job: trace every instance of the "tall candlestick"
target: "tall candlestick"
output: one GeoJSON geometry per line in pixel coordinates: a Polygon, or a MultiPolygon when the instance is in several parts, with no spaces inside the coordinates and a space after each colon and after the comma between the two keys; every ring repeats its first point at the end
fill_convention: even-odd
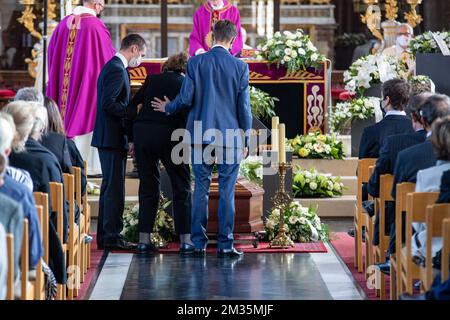
{"type": "Polygon", "coordinates": [[[278,152],[278,133],[279,117],[272,117],[272,136],[271,140],[272,144],[272,152],[278,152]]]}
{"type": "Polygon", "coordinates": [[[279,124],[278,128],[279,130],[279,163],[286,163],[286,159],[285,140],[285,124],[279,124]]]}

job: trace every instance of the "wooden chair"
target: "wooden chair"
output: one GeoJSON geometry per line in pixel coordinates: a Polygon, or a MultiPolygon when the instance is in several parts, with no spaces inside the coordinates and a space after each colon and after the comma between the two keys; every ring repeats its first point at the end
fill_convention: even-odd
{"type": "Polygon", "coordinates": [[[7,244],[7,257],[8,261],[7,282],[7,289],[6,300],[14,300],[14,282],[15,278],[14,265],[14,238],[13,234],[7,234],[6,238],[7,244]]]}
{"type": "Polygon", "coordinates": [[[355,206],[354,225],[355,257],[354,264],[357,268],[359,272],[363,272],[363,261],[362,252],[363,244],[362,237],[363,227],[365,227],[366,217],[365,219],[366,214],[363,212],[362,203],[362,188],[364,183],[367,183],[370,177],[369,172],[369,167],[375,165],[377,159],[362,159],[358,161],[358,182],[357,189],[358,187],[357,203],[355,206]]]}
{"type": "MultiPolygon", "coordinates": [[[[374,265],[374,257],[373,248],[372,241],[373,243],[374,222],[374,218],[367,214],[364,214],[365,238],[365,278],[368,279],[370,275],[368,267],[374,265]]],[[[375,165],[369,167],[369,177],[371,177],[375,169],[375,165]]],[[[368,200],[376,201],[369,193],[368,200]]]]}
{"type": "MultiPolygon", "coordinates": [[[[62,248],[64,254],[66,254],[68,246],[64,243],[63,239],[63,221],[64,213],[63,200],[64,202],[63,193],[63,186],[61,183],[51,182],[49,183],[50,189],[50,196],[51,202],[50,206],[52,212],[56,212],[57,216],[57,225],[56,227],[58,236],[60,240],[62,248]]],[[[58,284],[57,289],[57,295],[56,300],[65,300],[66,294],[66,284],[58,284]]]]}
{"type": "MultiPolygon", "coordinates": [[[[400,257],[397,263],[397,275],[400,279],[400,284],[399,289],[400,293],[404,293],[413,294],[413,280],[420,278],[420,272],[419,268],[412,260],[411,246],[412,238],[412,222],[420,222],[425,223],[426,211],[427,206],[435,203],[439,194],[438,192],[415,192],[407,194],[406,207],[405,242],[405,248],[401,249],[406,251],[400,254],[400,257]]],[[[402,238],[397,235],[397,238],[402,238]]]]}
{"type": "MultiPolygon", "coordinates": [[[[33,283],[29,281],[29,223],[28,219],[23,219],[23,233],[21,249],[21,258],[20,262],[21,278],[21,300],[34,300],[34,287],[33,283]]],[[[42,265],[41,270],[42,272],[42,265]]]]}
{"type": "Polygon", "coordinates": [[[69,204],[69,217],[68,221],[69,231],[67,244],[68,248],[67,252],[68,268],[67,299],[71,300],[78,295],[78,290],[80,286],[79,275],[79,228],[75,221],[75,193],[74,176],[70,174],[63,174],[64,182],[64,188],[65,196],[69,204]]]}
{"type": "Polygon", "coordinates": [[[397,184],[396,189],[396,196],[395,219],[396,245],[396,253],[390,255],[391,268],[390,269],[390,296],[391,300],[397,300],[400,294],[400,277],[398,277],[397,272],[398,266],[397,261],[400,261],[402,252],[403,242],[402,243],[403,232],[402,228],[403,222],[403,213],[406,212],[406,204],[407,194],[415,192],[415,184],[407,182],[403,183],[397,184]]]}
{"type": "Polygon", "coordinates": [[[75,201],[77,205],[80,210],[79,227],[79,232],[80,246],[78,252],[78,258],[80,270],[80,283],[84,283],[84,277],[87,271],[86,254],[87,247],[85,243],[86,231],[86,227],[85,214],[83,209],[82,211],[82,200],[83,196],[81,193],[81,168],[77,167],[71,167],[74,173],[75,189],[75,201]]]}
{"type": "Polygon", "coordinates": [[[445,219],[443,222],[442,228],[443,242],[443,246],[441,254],[441,281],[442,283],[446,281],[449,277],[449,273],[450,245],[450,219],[445,219]]]}
{"type": "MultiPolygon", "coordinates": [[[[389,234],[386,235],[385,231],[386,219],[386,205],[388,201],[394,201],[391,195],[394,177],[390,174],[380,175],[380,184],[379,197],[375,204],[375,211],[379,216],[379,242],[378,246],[375,246],[374,249],[375,263],[382,263],[386,261],[386,252],[388,248],[389,240],[389,234]]],[[[385,275],[380,272],[380,286],[379,291],[380,295],[380,299],[386,299],[385,275]]],[[[366,242],[366,246],[368,245],[366,242]]]]}
{"type": "MultiPolygon", "coordinates": [[[[45,300],[45,284],[44,273],[42,267],[42,259],[40,259],[36,267],[36,277],[33,284],[34,286],[34,300],[45,300]]],[[[48,212],[49,211],[44,211],[43,207],[39,205],[36,205],[37,214],[39,219],[40,224],[40,228],[41,238],[45,244],[45,237],[48,244],[48,232],[45,236],[44,230],[48,230],[48,225],[44,226],[46,222],[45,222],[44,216],[47,216],[46,220],[48,224],[48,212]]],[[[48,202],[47,205],[48,208],[48,202]]],[[[45,252],[45,247],[44,250],[45,252]]]]}
{"type": "MultiPolygon", "coordinates": [[[[420,267],[420,279],[422,283],[422,287],[423,291],[429,291],[433,282],[434,277],[433,274],[432,243],[433,238],[443,238],[444,235],[443,230],[443,223],[445,219],[450,219],[450,204],[436,204],[427,207],[426,218],[426,248],[425,267],[420,267]]],[[[448,264],[448,254],[447,257],[440,260],[447,260],[448,264]]]]}
{"type": "Polygon", "coordinates": [[[39,192],[34,192],[34,197],[36,206],[42,206],[43,210],[42,220],[40,220],[43,246],[44,250],[44,255],[43,259],[48,266],[49,262],[49,215],[50,213],[48,207],[49,207],[48,198],[48,194],[39,192]]]}
{"type": "MultiPolygon", "coordinates": [[[[91,232],[91,210],[90,206],[88,202],[88,198],[87,187],[85,193],[83,196],[83,210],[85,222],[85,230],[86,234],[90,234],[91,232]]],[[[86,245],[86,269],[90,269],[91,257],[91,245],[90,243],[86,245]]],[[[88,166],[87,161],[84,161],[84,169],[86,177],[88,176],[88,166]]]]}

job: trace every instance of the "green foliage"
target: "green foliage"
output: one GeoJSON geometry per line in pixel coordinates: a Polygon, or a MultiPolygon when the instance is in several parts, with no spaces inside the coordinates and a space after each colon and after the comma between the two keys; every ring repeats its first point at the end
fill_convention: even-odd
{"type": "Polygon", "coordinates": [[[293,150],[294,154],[301,158],[312,159],[344,159],[345,155],[344,146],[342,141],[337,140],[335,134],[329,135],[324,135],[317,131],[317,132],[307,134],[298,136],[288,141],[293,150]]]}
{"type": "Polygon", "coordinates": [[[279,99],[275,97],[272,97],[267,93],[255,87],[250,86],[250,101],[251,109],[253,116],[261,120],[267,119],[272,117],[276,115],[274,110],[275,108],[275,102],[279,101],[279,99]]]}
{"type": "Polygon", "coordinates": [[[304,170],[300,167],[296,167],[293,176],[293,192],[295,198],[326,198],[342,196],[342,193],[344,189],[344,185],[341,181],[341,177],[333,177],[319,173],[316,169],[312,168],[309,170],[304,170]]]}

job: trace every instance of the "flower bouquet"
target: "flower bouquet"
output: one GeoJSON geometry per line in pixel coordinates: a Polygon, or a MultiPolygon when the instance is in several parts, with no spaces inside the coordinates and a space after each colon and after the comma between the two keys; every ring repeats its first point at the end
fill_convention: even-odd
{"type": "Polygon", "coordinates": [[[348,102],[337,103],[332,114],[330,118],[330,126],[332,132],[341,132],[351,121],[355,119],[364,120],[374,117],[376,112],[381,112],[380,105],[380,98],[372,97],[363,97],[355,99],[348,102]]]}
{"type": "Polygon", "coordinates": [[[316,169],[312,168],[309,170],[304,170],[300,167],[297,167],[294,172],[293,179],[293,192],[295,198],[319,198],[341,196],[344,188],[343,184],[340,177],[332,177],[332,176],[319,173],[316,169]]]}
{"type": "MultiPolygon", "coordinates": [[[[421,35],[416,36],[415,38],[411,40],[410,44],[410,48],[411,52],[414,56],[419,53],[439,53],[441,52],[439,47],[433,36],[431,30],[421,35]]],[[[450,46],[450,32],[444,31],[442,32],[436,32],[434,33],[440,35],[442,39],[446,42],[447,46],[450,46]]]]}
{"type": "Polygon", "coordinates": [[[275,109],[275,102],[280,100],[278,98],[272,97],[267,93],[255,87],[250,86],[250,103],[251,109],[253,116],[261,120],[273,117],[275,114],[274,107],[275,109]]]}
{"type": "Polygon", "coordinates": [[[372,86],[376,84],[382,83],[395,78],[402,78],[406,80],[408,75],[405,63],[393,56],[383,56],[369,55],[359,59],[352,64],[348,70],[344,72],[344,77],[345,89],[352,94],[358,94],[359,96],[363,96],[364,92],[372,86]]]}
{"type": "MultiPolygon", "coordinates": [[[[294,242],[313,242],[321,240],[325,241],[329,239],[329,227],[323,224],[317,214],[317,205],[314,209],[313,207],[305,208],[296,202],[292,202],[284,212],[284,222],[287,233],[294,242]]],[[[266,238],[270,241],[278,234],[280,218],[280,209],[274,209],[270,214],[265,223],[266,238]]]]}
{"type": "MultiPolygon", "coordinates": [[[[166,247],[168,243],[174,239],[175,233],[173,217],[164,210],[172,203],[161,193],[160,196],[159,207],[156,218],[151,240],[154,245],[159,248],[166,247]]],[[[124,227],[121,233],[129,242],[137,243],[139,239],[138,220],[139,222],[139,203],[133,206],[129,205],[126,206],[123,217],[124,227]]]]}
{"type": "Polygon", "coordinates": [[[275,33],[273,38],[267,39],[262,43],[258,45],[259,54],[256,58],[261,59],[265,59],[272,64],[277,64],[278,68],[281,65],[286,67],[288,71],[295,72],[299,70],[304,70],[308,67],[320,68],[325,60],[325,56],[319,53],[317,49],[311,41],[309,36],[300,29],[297,29],[296,32],[287,31],[275,33]]]}
{"type": "Polygon", "coordinates": [[[324,135],[319,132],[315,132],[304,135],[300,135],[289,141],[290,144],[293,149],[293,153],[301,158],[314,159],[335,159],[342,160],[345,156],[344,146],[342,141],[337,140],[335,134],[329,135],[324,135]]]}
{"type": "Polygon", "coordinates": [[[417,76],[413,76],[409,79],[409,83],[411,86],[411,93],[414,95],[421,94],[419,93],[434,91],[434,85],[433,81],[427,76],[425,75],[415,75],[417,76]]]}
{"type": "Polygon", "coordinates": [[[242,176],[248,180],[260,186],[262,186],[263,182],[263,172],[262,157],[258,156],[250,156],[243,160],[240,164],[240,166],[239,171],[242,176]]]}

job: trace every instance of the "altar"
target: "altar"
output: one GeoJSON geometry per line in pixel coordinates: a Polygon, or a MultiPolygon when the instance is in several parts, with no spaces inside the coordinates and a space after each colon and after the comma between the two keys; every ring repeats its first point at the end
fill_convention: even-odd
{"type": "MultiPolygon", "coordinates": [[[[265,61],[245,59],[243,60],[249,65],[250,75],[250,84],[262,90],[279,99],[276,104],[275,111],[281,122],[286,124],[286,134],[287,138],[294,138],[296,135],[318,130],[322,132],[326,132],[327,100],[328,95],[327,88],[327,63],[324,63],[321,69],[310,68],[294,72],[290,72],[282,66],[270,65],[265,61]]],[[[147,75],[156,74],[160,73],[162,65],[165,61],[164,59],[151,59],[144,60],[140,66],[129,70],[132,87],[137,87],[143,84],[147,75]]],[[[264,124],[269,128],[271,127],[269,118],[264,124]]]]}

